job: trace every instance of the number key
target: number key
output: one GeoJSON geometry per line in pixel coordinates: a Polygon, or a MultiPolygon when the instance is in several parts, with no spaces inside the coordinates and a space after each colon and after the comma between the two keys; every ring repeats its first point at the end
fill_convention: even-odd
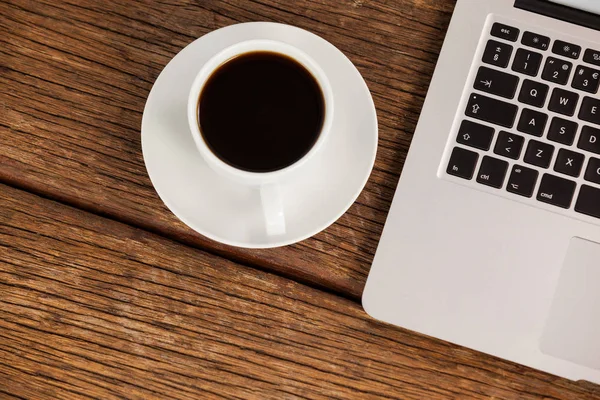
{"type": "Polygon", "coordinates": [[[489,40],[486,46],[483,57],[483,62],[503,68],[507,67],[513,50],[513,46],[493,40],[489,40]]]}
{"type": "Polygon", "coordinates": [[[573,80],[572,85],[573,88],[588,92],[593,94],[597,93],[600,83],[600,71],[595,69],[583,66],[579,66],[576,70],[573,80]]]}
{"type": "Polygon", "coordinates": [[[563,61],[552,57],[548,57],[542,75],[542,79],[555,83],[563,85],[567,83],[569,79],[570,74],[573,64],[567,61],[563,61]]]}
{"type": "Polygon", "coordinates": [[[524,157],[524,161],[529,164],[544,168],[548,168],[550,165],[554,151],[554,146],[534,140],[530,140],[524,157]]]}
{"type": "Polygon", "coordinates": [[[541,63],[542,59],[542,55],[536,52],[531,51],[524,49],[518,49],[516,53],[515,58],[512,65],[512,71],[519,72],[528,75],[532,76],[536,76],[539,70],[541,63]]]}

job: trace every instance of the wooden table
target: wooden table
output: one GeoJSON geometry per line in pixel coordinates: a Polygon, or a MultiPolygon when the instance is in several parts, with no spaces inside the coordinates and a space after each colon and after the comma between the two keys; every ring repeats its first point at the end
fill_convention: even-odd
{"type": "Polygon", "coordinates": [[[0,3],[0,333],[0,399],[348,399],[600,399],[598,386],[573,382],[371,320],[361,309],[359,299],[454,5],[453,0],[251,0],[109,1],[61,0],[5,0],[0,3]],[[211,30],[239,22],[258,20],[283,22],[311,30],[340,48],[356,65],[365,78],[376,102],[380,129],[379,151],[375,168],[361,197],[337,223],[314,237],[296,245],[272,250],[244,250],[217,244],[191,231],[169,212],[156,195],[146,174],[140,147],[140,124],[145,100],[160,71],[181,48],[211,30]]]}

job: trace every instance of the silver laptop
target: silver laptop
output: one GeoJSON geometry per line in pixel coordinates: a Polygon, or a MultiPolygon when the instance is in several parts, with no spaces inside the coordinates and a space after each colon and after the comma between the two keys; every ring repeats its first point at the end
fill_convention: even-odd
{"type": "Polygon", "coordinates": [[[600,95],[600,0],[458,0],[373,264],[363,296],[363,306],[370,315],[380,320],[571,379],[600,383],[600,95]]]}

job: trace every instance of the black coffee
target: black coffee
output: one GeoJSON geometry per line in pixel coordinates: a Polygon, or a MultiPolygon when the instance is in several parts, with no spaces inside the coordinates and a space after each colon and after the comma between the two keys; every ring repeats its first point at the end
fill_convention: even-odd
{"type": "Polygon", "coordinates": [[[287,167],[302,158],[314,145],[321,131],[325,110],[323,93],[316,80],[308,70],[291,58],[274,52],[259,51],[240,55],[226,62],[210,76],[200,94],[198,110],[200,130],[210,149],[224,162],[239,169],[255,172],[271,172],[287,167]]]}

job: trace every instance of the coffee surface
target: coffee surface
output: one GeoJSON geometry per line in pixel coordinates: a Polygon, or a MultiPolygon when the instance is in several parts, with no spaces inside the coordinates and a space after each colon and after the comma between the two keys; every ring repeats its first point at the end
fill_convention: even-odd
{"type": "Polygon", "coordinates": [[[322,91],[317,81],[305,67],[293,59],[278,53],[262,51],[242,54],[221,65],[207,80],[199,96],[198,117],[200,129],[205,141],[216,156],[233,167],[252,172],[270,172],[282,169],[296,162],[309,152],[319,137],[324,120],[325,104],[322,91]]]}

